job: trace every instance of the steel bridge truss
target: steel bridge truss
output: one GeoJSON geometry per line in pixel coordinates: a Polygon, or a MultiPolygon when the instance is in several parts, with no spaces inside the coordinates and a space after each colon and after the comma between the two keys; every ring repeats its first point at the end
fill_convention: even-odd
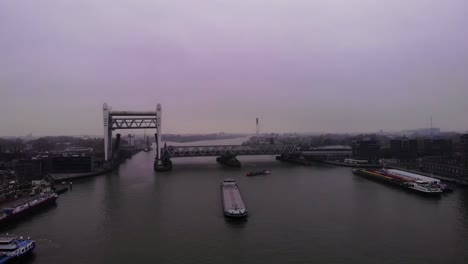
{"type": "Polygon", "coordinates": [[[148,129],[156,129],[157,127],[157,121],[156,117],[150,118],[143,118],[145,117],[137,118],[120,118],[112,117],[111,122],[111,128],[112,130],[119,129],[143,129],[141,128],[148,129]]]}
{"type": "Polygon", "coordinates": [[[161,105],[157,103],[156,111],[113,111],[107,104],[103,104],[103,116],[104,138],[104,144],[105,160],[108,161],[112,159],[112,131],[119,129],[155,129],[156,134],[157,160],[159,163],[161,155],[161,117],[161,105]]]}
{"type": "Polygon", "coordinates": [[[298,152],[298,148],[293,145],[260,145],[256,146],[238,145],[219,145],[217,146],[168,146],[162,149],[162,153],[163,157],[171,158],[174,157],[187,157],[210,156],[227,156],[250,155],[271,155],[292,154],[298,152]]]}
{"type": "Polygon", "coordinates": [[[304,156],[325,156],[329,155],[338,156],[350,156],[352,155],[352,151],[351,150],[339,151],[335,150],[327,151],[329,150],[324,150],[322,151],[303,151],[300,153],[304,156]]]}

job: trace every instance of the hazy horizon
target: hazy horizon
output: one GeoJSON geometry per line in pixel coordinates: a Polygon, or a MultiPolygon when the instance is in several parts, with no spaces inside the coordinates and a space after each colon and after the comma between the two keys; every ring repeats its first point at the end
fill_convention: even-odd
{"type": "Polygon", "coordinates": [[[277,1],[271,0],[231,1],[159,1],[61,0],[26,1],[4,0],[0,5],[0,136],[51,135],[102,135],[102,104],[106,103],[116,110],[154,110],[159,102],[163,108],[162,132],[169,134],[232,133],[255,133],[255,117],[260,117],[261,132],[270,133],[295,132],[305,133],[374,133],[380,130],[396,131],[430,127],[430,117],[433,116],[433,126],[445,131],[467,132],[468,126],[465,115],[468,111],[468,35],[465,30],[468,23],[468,2],[464,0],[437,1],[433,0],[393,1],[357,0],[277,1]]]}
{"type": "MultiPolygon", "coordinates": [[[[405,134],[405,132],[411,131],[416,129],[405,129],[398,131],[365,131],[343,132],[293,132],[295,131],[277,133],[271,132],[259,132],[260,135],[276,134],[283,135],[287,134],[310,135],[318,136],[319,135],[370,135],[374,134],[377,135],[382,132],[387,135],[391,135],[412,136],[411,134],[405,134]]],[[[34,138],[47,137],[59,137],[63,136],[78,137],[103,137],[103,133],[91,134],[34,134],[30,134],[22,135],[0,135],[0,138],[22,138],[30,136],[34,138]]],[[[241,137],[250,136],[254,136],[256,132],[226,132],[220,131],[218,132],[194,133],[163,133],[163,135],[179,135],[183,136],[200,135],[224,134],[231,135],[238,135],[241,137]]],[[[149,129],[148,128],[146,133],[141,130],[119,130],[113,131],[113,137],[115,138],[116,134],[119,133],[124,137],[130,134],[138,136],[142,136],[146,135],[149,136],[154,132],[149,129]]],[[[468,131],[457,131],[441,130],[440,133],[453,133],[464,134],[468,133],[468,131]]],[[[416,128],[419,129],[430,129],[428,128],[416,128]]],[[[421,134],[420,136],[424,137],[425,135],[421,134]]]]}

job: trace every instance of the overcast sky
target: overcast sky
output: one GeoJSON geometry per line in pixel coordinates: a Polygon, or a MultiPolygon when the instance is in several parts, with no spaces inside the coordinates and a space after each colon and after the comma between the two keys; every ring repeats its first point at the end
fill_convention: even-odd
{"type": "Polygon", "coordinates": [[[144,0],[0,0],[0,136],[98,134],[102,134],[102,105],[106,102],[116,110],[152,110],[161,102],[163,109],[163,133],[255,132],[255,117],[260,118],[262,132],[351,132],[410,129],[430,126],[431,114],[435,126],[445,130],[466,131],[468,127],[468,0],[306,0],[302,1],[246,0],[228,1],[144,0]]]}

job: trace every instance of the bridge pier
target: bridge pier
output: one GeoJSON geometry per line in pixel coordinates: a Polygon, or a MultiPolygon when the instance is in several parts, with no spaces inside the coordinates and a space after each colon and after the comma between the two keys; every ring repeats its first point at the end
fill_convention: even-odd
{"type": "Polygon", "coordinates": [[[276,156],[275,159],[279,161],[282,161],[287,162],[296,157],[292,157],[291,155],[283,154],[279,155],[281,156],[276,156]]]}
{"type": "Polygon", "coordinates": [[[309,165],[312,163],[304,158],[302,155],[298,154],[283,154],[279,156],[276,156],[276,160],[284,162],[292,163],[294,164],[309,165]]]}
{"type": "Polygon", "coordinates": [[[237,159],[235,155],[222,155],[224,156],[217,157],[216,160],[219,163],[226,166],[233,167],[241,167],[241,164],[239,160],[237,159]]]}
{"type": "Polygon", "coordinates": [[[172,170],[172,161],[169,159],[171,158],[164,158],[160,159],[155,159],[154,164],[154,170],[157,171],[168,171],[172,170]]]}
{"type": "Polygon", "coordinates": [[[159,172],[164,171],[170,171],[172,168],[172,161],[171,161],[169,156],[163,154],[162,151],[162,144],[161,140],[162,132],[161,124],[162,118],[162,112],[161,105],[159,104],[157,105],[156,114],[156,129],[157,133],[155,134],[156,148],[156,155],[154,163],[154,170],[159,172]]]}

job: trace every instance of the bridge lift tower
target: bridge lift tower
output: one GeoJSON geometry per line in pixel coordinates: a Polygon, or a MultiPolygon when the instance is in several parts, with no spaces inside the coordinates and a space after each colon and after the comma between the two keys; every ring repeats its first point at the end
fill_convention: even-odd
{"type": "MultiPolygon", "coordinates": [[[[155,129],[156,151],[157,151],[154,164],[154,169],[158,171],[168,170],[172,168],[172,164],[161,156],[161,112],[162,114],[161,104],[157,104],[156,111],[112,111],[111,107],[104,103],[103,108],[104,142],[105,161],[111,161],[113,157],[112,140],[112,131],[118,129],[155,129]]],[[[118,141],[121,135],[117,134],[117,139],[118,141]]],[[[119,144],[117,140],[116,145],[119,144]]]]}

